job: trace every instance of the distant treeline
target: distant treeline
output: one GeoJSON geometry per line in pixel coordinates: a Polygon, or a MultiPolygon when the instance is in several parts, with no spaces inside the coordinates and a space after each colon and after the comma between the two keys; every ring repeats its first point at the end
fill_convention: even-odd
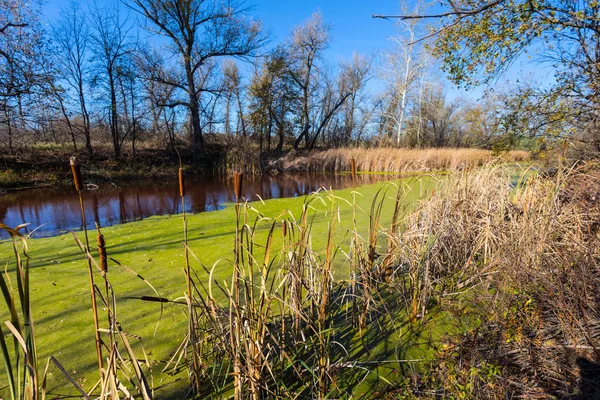
{"type": "Polygon", "coordinates": [[[46,25],[41,19],[41,1],[0,3],[0,115],[0,140],[11,154],[19,147],[42,143],[59,143],[92,156],[96,146],[109,143],[115,156],[125,153],[135,156],[140,142],[173,150],[190,149],[195,155],[204,153],[208,135],[225,135],[249,138],[260,153],[302,148],[352,146],[360,144],[413,147],[448,147],[513,148],[537,143],[513,139],[518,127],[507,123],[509,102],[501,95],[491,95],[477,103],[447,97],[432,59],[421,45],[411,43],[423,33],[417,24],[402,25],[390,51],[376,56],[355,54],[347,60],[333,63],[325,58],[325,52],[332,40],[329,24],[317,13],[293,29],[289,37],[280,44],[270,43],[260,22],[252,18],[244,2],[232,0],[225,6],[202,1],[131,0],[82,6],[74,3],[63,9],[58,19],[46,25]],[[384,85],[368,84],[376,78],[384,85]]]}

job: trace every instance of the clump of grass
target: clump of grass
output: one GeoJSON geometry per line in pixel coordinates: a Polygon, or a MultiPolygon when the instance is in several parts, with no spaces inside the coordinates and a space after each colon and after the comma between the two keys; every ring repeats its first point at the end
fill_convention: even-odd
{"type": "Polygon", "coordinates": [[[88,396],[72,377],[53,356],[49,356],[43,375],[39,376],[38,363],[38,354],[35,337],[33,311],[32,313],[30,290],[30,259],[26,237],[19,232],[26,224],[12,228],[0,223],[0,229],[4,230],[11,236],[14,256],[14,268],[17,290],[15,291],[8,269],[9,263],[3,274],[0,274],[0,288],[2,292],[4,302],[10,315],[10,320],[4,322],[12,337],[12,348],[6,343],[4,331],[0,324],[0,349],[5,369],[11,399],[15,400],[20,399],[31,400],[40,398],[44,399],[46,395],[46,383],[50,365],[53,363],[86,400],[88,396]]]}
{"type": "Polygon", "coordinates": [[[333,149],[322,151],[314,151],[305,156],[291,153],[274,164],[279,170],[288,171],[311,171],[318,172],[351,170],[353,159],[355,167],[364,172],[384,172],[395,173],[416,172],[442,170],[469,169],[483,165],[497,158],[510,162],[524,162],[530,159],[529,153],[524,151],[511,151],[504,153],[497,157],[489,150],[466,148],[459,149],[445,148],[414,149],[402,148],[378,148],[374,149],[354,148],[346,148],[344,149],[333,149]]]}
{"type": "MultiPolygon", "coordinates": [[[[600,384],[594,376],[599,361],[600,311],[598,300],[600,296],[598,229],[599,207],[593,197],[580,194],[600,191],[600,181],[597,166],[589,165],[568,169],[563,165],[555,176],[550,178],[530,173],[517,184],[509,172],[498,166],[451,176],[399,226],[397,245],[400,269],[407,272],[414,291],[412,312],[416,320],[423,320],[433,303],[460,319],[471,318],[480,321],[464,334],[447,339],[448,344],[429,367],[426,376],[416,377],[409,390],[418,390],[420,394],[435,389],[436,397],[513,398],[571,397],[595,398],[600,391],[600,384]]],[[[412,392],[412,397],[429,397],[412,392]]]]}
{"type": "MultiPolygon", "coordinates": [[[[242,202],[242,174],[235,174],[233,179],[237,219],[233,258],[229,261],[232,271],[231,282],[220,282],[213,279],[215,266],[205,267],[194,253],[189,253],[208,277],[202,280],[192,271],[192,307],[190,329],[195,329],[188,336],[197,338],[195,355],[200,379],[190,382],[196,394],[239,398],[314,397],[322,398],[345,395],[364,380],[366,375],[347,386],[348,376],[361,371],[377,376],[377,367],[382,360],[373,359],[370,364],[364,359],[352,360],[351,342],[341,344],[339,340],[347,335],[354,336],[350,314],[353,308],[347,300],[352,296],[360,305],[360,326],[364,329],[387,313],[387,319],[397,315],[380,306],[391,293],[399,288],[381,282],[381,272],[387,269],[391,258],[380,259],[377,253],[379,235],[383,232],[379,221],[387,191],[379,192],[369,212],[372,216],[367,244],[363,246],[361,236],[356,232],[357,274],[349,281],[336,282],[333,269],[338,248],[334,242],[336,227],[340,222],[336,195],[330,191],[323,191],[308,198],[299,217],[285,211],[274,219],[259,214],[248,202],[242,202]],[[311,234],[314,202],[327,203],[329,220],[325,248],[321,251],[313,250],[311,234]],[[265,224],[268,231],[265,243],[257,243],[257,231],[265,224]],[[274,242],[282,243],[280,253],[274,251],[274,242]],[[281,235],[275,228],[281,223],[281,235]],[[252,223],[252,213],[257,213],[252,223]]],[[[179,360],[186,356],[189,366],[191,353],[181,346],[169,365],[176,371],[179,360]]],[[[362,350],[369,340],[364,338],[358,348],[362,350]]],[[[390,304],[389,308],[398,309],[399,304],[390,304]]]]}

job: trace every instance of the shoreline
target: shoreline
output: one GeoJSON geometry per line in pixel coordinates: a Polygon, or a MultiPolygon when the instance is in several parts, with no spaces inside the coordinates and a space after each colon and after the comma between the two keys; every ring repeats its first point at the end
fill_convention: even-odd
{"type": "MultiPolygon", "coordinates": [[[[248,175],[272,175],[303,172],[313,173],[346,172],[351,171],[351,160],[355,158],[358,172],[399,174],[427,172],[456,169],[468,169],[480,166],[497,158],[509,162],[525,162],[531,159],[529,153],[522,151],[511,151],[498,156],[489,150],[475,149],[430,148],[418,149],[396,148],[371,149],[361,148],[340,148],[327,150],[297,151],[292,150],[279,154],[267,154],[251,156],[258,159],[238,161],[225,150],[209,150],[202,158],[194,160],[193,154],[182,153],[181,162],[188,176],[205,177],[229,174],[234,171],[241,171],[248,175]]],[[[128,182],[140,179],[164,179],[176,177],[180,159],[170,151],[157,149],[139,149],[134,157],[111,158],[110,151],[99,149],[93,160],[85,154],[77,154],[83,171],[83,178],[86,183],[97,184],[108,182],[128,182]]],[[[29,150],[18,151],[15,155],[0,154],[5,168],[0,171],[0,194],[11,191],[24,190],[54,185],[61,188],[71,186],[72,180],[68,160],[74,153],[66,149],[29,150]]]]}

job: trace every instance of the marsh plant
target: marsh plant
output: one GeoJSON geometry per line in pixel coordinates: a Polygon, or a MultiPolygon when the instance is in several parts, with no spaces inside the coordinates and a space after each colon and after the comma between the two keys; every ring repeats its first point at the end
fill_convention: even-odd
{"type": "MultiPolygon", "coordinates": [[[[300,211],[282,210],[279,215],[265,215],[243,197],[243,173],[234,173],[232,183],[236,197],[231,257],[206,266],[188,234],[188,218],[184,211],[181,250],[185,256],[181,278],[184,298],[164,298],[147,282],[154,294],[140,299],[181,308],[187,317],[187,331],[162,372],[176,374],[186,369],[191,398],[325,398],[359,396],[366,398],[489,398],[594,395],[600,393],[591,373],[599,362],[600,283],[598,276],[600,209],[600,174],[595,164],[569,168],[562,163],[557,174],[549,177],[528,169],[518,176],[504,164],[494,163],[475,169],[454,171],[421,188],[420,201],[409,208],[404,201],[409,186],[389,184],[377,192],[364,210],[360,205],[360,188],[354,187],[349,198],[324,189],[306,197],[300,211]],[[326,229],[315,233],[315,218],[326,218],[326,229]]],[[[91,250],[82,206],[85,240],[76,239],[89,269],[93,317],[100,381],[85,393],[53,357],[47,365],[55,365],[85,397],[137,397],[147,399],[153,396],[149,360],[137,358],[130,341],[134,336],[122,331],[116,309],[116,295],[108,277],[114,267],[144,278],[110,257],[110,239],[96,227],[97,250],[91,250]]],[[[14,257],[0,280],[10,319],[5,325],[13,346],[3,333],[0,337],[12,398],[37,398],[45,394],[46,374],[39,377],[29,290],[29,255],[21,227],[12,229],[0,224],[13,237],[14,257]]],[[[180,198],[185,212],[185,178],[182,168],[178,172],[180,198]]],[[[362,170],[361,162],[350,159],[349,167],[353,178],[362,170]]],[[[79,172],[73,169],[77,194],[85,196],[79,172]]]]}
{"type": "MultiPolygon", "coordinates": [[[[108,276],[108,262],[109,258],[105,238],[96,222],[98,262],[91,252],[83,200],[84,190],[80,166],[74,156],[70,161],[74,184],[80,200],[81,220],[83,228],[84,242],[82,242],[74,232],[73,235],[78,246],[86,260],[88,270],[95,339],[95,344],[100,380],[88,392],[87,396],[91,396],[99,390],[101,399],[125,397],[132,398],[132,390],[145,400],[152,399],[152,391],[144,370],[149,371],[150,365],[147,359],[140,361],[137,357],[130,343],[130,338],[135,336],[125,333],[122,328],[117,316],[117,305],[115,293],[108,276]],[[105,325],[101,325],[98,309],[98,299],[107,313],[105,325]],[[102,288],[95,283],[95,278],[99,273],[103,283],[102,288]],[[132,385],[129,388],[122,382],[128,382],[132,385]],[[107,354],[107,358],[103,359],[103,353],[107,354]],[[119,348],[120,344],[126,352],[119,348]]],[[[112,260],[115,264],[140,277],[127,267],[122,265],[116,260],[112,260]]],[[[155,289],[148,283],[153,290],[155,289]]]]}

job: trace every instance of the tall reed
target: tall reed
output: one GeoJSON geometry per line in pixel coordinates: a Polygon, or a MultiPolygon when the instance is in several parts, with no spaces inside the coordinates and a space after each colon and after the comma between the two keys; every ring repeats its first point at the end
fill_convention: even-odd
{"type": "Polygon", "coordinates": [[[201,351],[198,346],[198,336],[197,338],[198,329],[195,325],[197,319],[195,314],[196,310],[193,306],[194,299],[193,294],[188,242],[188,233],[187,218],[185,206],[185,181],[183,168],[179,166],[178,173],[179,194],[181,201],[183,228],[183,246],[185,258],[186,296],[188,316],[188,331],[183,348],[189,363],[189,374],[192,391],[197,392],[201,387],[202,366],[201,351]]]}
{"type": "MultiPolygon", "coordinates": [[[[101,378],[104,376],[104,372],[102,350],[102,343],[100,335],[96,294],[91,260],[87,256],[88,273],[93,317],[95,334],[95,345],[97,357],[98,367],[101,378]]],[[[86,253],[90,253],[90,250],[85,212],[83,200],[83,184],[81,174],[81,169],[76,157],[72,156],[70,159],[70,163],[75,189],[78,193],[81,213],[81,220],[84,231],[86,253]]]]}
{"type": "Polygon", "coordinates": [[[152,399],[152,393],[144,373],[130,343],[117,318],[116,311],[116,298],[108,277],[108,257],[105,237],[100,230],[100,226],[96,222],[99,264],[91,254],[82,193],[83,189],[81,175],[81,170],[76,158],[72,156],[70,163],[75,187],[79,195],[82,223],[84,230],[84,243],[73,233],[74,238],[87,261],[93,312],[97,355],[100,373],[100,381],[90,391],[86,396],[91,396],[99,384],[101,392],[100,399],[118,398],[118,392],[124,394],[126,398],[131,398],[131,394],[118,375],[123,374],[129,381],[134,382],[126,371],[133,369],[133,374],[137,382],[135,388],[144,400],[152,399]],[[98,298],[107,310],[107,320],[108,328],[102,328],[99,321],[97,305],[98,298]],[[104,282],[104,293],[95,285],[93,271],[94,267],[99,271],[104,282]],[[118,347],[119,342],[124,345],[129,359],[129,365],[125,364],[125,359],[121,354],[118,347]],[[106,365],[102,357],[102,349],[103,345],[109,353],[106,365]],[[100,332],[105,332],[108,337],[106,342],[100,338],[100,332]]]}

